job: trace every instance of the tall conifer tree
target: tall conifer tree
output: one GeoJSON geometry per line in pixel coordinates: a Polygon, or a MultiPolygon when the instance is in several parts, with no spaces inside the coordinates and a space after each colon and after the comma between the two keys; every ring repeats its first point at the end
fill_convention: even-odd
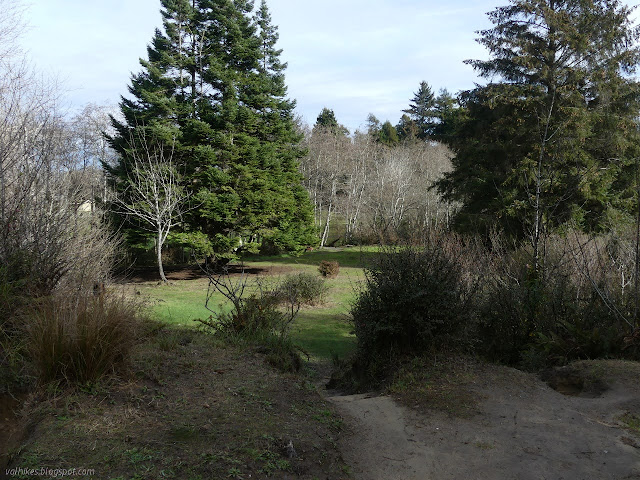
{"type": "Polygon", "coordinates": [[[425,140],[429,138],[433,133],[433,129],[435,113],[433,109],[435,105],[435,97],[431,88],[427,82],[422,81],[417,92],[416,92],[408,109],[402,110],[407,114],[414,123],[418,131],[418,138],[425,140]]]}
{"type": "Polygon", "coordinates": [[[132,98],[123,98],[121,104],[124,121],[112,120],[117,133],[109,141],[120,154],[120,163],[108,170],[114,179],[124,176],[140,130],[155,141],[174,146],[178,164],[184,170],[185,187],[192,191],[195,206],[187,217],[185,228],[208,235],[217,257],[226,257],[237,245],[255,241],[282,250],[297,250],[314,241],[312,209],[308,196],[302,187],[297,161],[305,153],[298,147],[301,137],[296,131],[293,115],[295,103],[288,99],[284,76],[285,65],[278,60],[281,52],[275,48],[278,35],[264,0],[254,16],[252,0],[162,0],[163,31],[157,30],[148,51],[148,60],[141,60],[142,72],[133,76],[129,90],[132,98]]]}
{"type": "Polygon", "coordinates": [[[479,42],[489,50],[490,60],[468,62],[485,77],[498,80],[461,94],[459,100],[463,108],[449,117],[445,140],[454,151],[453,169],[438,186],[448,199],[462,203],[457,225],[470,229],[484,229],[497,223],[514,234],[532,239],[536,258],[541,234],[571,219],[587,230],[604,228],[608,213],[623,206],[628,184],[624,166],[639,154],[635,119],[640,108],[639,85],[633,78],[640,55],[637,47],[638,29],[630,23],[631,10],[616,0],[511,0],[509,4],[488,14],[495,27],[481,32],[479,42]]]}

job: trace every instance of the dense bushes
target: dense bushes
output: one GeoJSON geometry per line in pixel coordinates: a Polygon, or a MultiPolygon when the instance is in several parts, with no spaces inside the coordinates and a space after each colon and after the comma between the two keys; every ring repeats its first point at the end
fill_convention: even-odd
{"type": "Polygon", "coordinates": [[[478,314],[478,334],[480,351],[493,360],[535,368],[550,363],[564,363],[574,359],[628,356],[634,356],[633,346],[625,343],[625,338],[633,333],[637,323],[630,284],[633,273],[632,258],[628,253],[629,243],[622,249],[621,239],[613,235],[593,239],[571,232],[565,237],[550,237],[546,244],[546,253],[537,272],[532,268],[531,253],[527,247],[511,251],[495,247],[492,253],[493,260],[486,274],[478,314]]]}
{"type": "Polygon", "coordinates": [[[593,239],[570,231],[565,236],[554,236],[546,239],[544,255],[536,268],[531,249],[526,246],[514,249],[505,248],[495,241],[483,246],[467,243],[452,235],[443,235],[429,240],[423,248],[385,249],[366,271],[366,282],[351,311],[358,341],[357,363],[377,375],[378,366],[402,355],[421,354],[428,351],[457,348],[475,352],[495,361],[527,368],[538,368],[550,364],[564,363],[574,359],[637,356],[634,333],[638,324],[634,290],[632,242],[615,235],[593,239]]]}
{"type": "Polygon", "coordinates": [[[422,248],[385,249],[366,270],[365,288],[360,292],[351,312],[358,341],[358,357],[367,369],[374,371],[380,368],[380,359],[384,362],[398,354],[417,353],[443,348],[459,348],[468,338],[467,330],[471,321],[469,303],[473,298],[476,282],[466,280],[460,257],[462,244],[458,238],[432,240],[422,248]]]}

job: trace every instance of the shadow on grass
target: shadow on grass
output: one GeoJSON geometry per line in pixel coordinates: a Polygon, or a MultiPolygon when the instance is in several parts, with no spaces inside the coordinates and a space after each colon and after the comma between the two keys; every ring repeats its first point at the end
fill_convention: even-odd
{"type": "Polygon", "coordinates": [[[265,256],[249,255],[244,258],[245,261],[258,263],[265,262],[276,264],[292,264],[317,265],[322,261],[337,261],[341,266],[350,267],[364,267],[370,264],[372,260],[377,254],[378,247],[347,247],[345,248],[326,248],[319,250],[307,252],[299,256],[286,255],[274,256],[265,256]]]}

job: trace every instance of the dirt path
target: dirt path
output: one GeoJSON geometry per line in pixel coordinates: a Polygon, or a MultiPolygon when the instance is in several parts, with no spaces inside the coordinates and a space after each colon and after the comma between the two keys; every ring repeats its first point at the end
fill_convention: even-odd
{"type": "Polygon", "coordinates": [[[16,397],[5,394],[0,394],[0,477],[1,479],[8,460],[7,452],[19,441],[22,431],[22,422],[19,417],[18,412],[22,402],[26,396],[20,395],[16,397]]]}
{"type": "Polygon", "coordinates": [[[444,480],[449,479],[508,480],[640,479],[640,436],[622,426],[621,415],[640,413],[640,389],[635,375],[613,379],[609,389],[597,398],[562,395],[534,376],[504,368],[499,374],[473,385],[474,393],[483,399],[479,405],[480,413],[470,419],[452,418],[441,412],[420,413],[402,406],[388,396],[329,394],[329,398],[353,428],[353,434],[345,439],[342,448],[345,459],[351,466],[355,480],[444,480]]]}

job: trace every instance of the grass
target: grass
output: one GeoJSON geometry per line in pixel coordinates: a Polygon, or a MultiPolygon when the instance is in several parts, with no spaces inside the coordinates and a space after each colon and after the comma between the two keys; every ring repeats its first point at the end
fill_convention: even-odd
{"type": "Polygon", "coordinates": [[[624,413],[626,414],[621,415],[618,419],[627,429],[631,431],[637,435],[640,435],[640,416],[629,412],[624,413]]]}
{"type": "Polygon", "coordinates": [[[423,410],[435,410],[442,411],[453,417],[464,418],[472,418],[478,411],[478,397],[468,389],[478,374],[479,365],[475,359],[455,356],[439,358],[426,356],[422,358],[416,358],[401,365],[388,388],[389,393],[406,405],[423,410]]]}
{"type": "MultiPolygon", "coordinates": [[[[338,261],[340,265],[340,274],[335,278],[326,280],[329,288],[325,303],[317,306],[305,307],[300,311],[292,330],[292,335],[296,344],[314,360],[327,360],[335,356],[343,357],[351,352],[355,345],[355,339],[347,315],[358,284],[363,278],[362,265],[367,263],[377,250],[373,247],[348,247],[333,249],[325,249],[308,252],[298,257],[285,255],[267,257],[251,256],[244,263],[245,268],[255,276],[258,272],[276,277],[284,275],[305,272],[319,275],[317,268],[321,260],[338,261]]],[[[135,285],[135,289],[150,305],[153,316],[163,322],[176,326],[197,327],[196,318],[206,319],[212,314],[204,306],[208,282],[205,278],[186,280],[175,280],[169,285],[159,285],[155,282],[146,282],[135,285]]],[[[232,308],[222,295],[216,293],[210,300],[209,306],[215,310],[232,308]]]]}
{"type": "MultiPolygon", "coordinates": [[[[207,279],[197,279],[195,280],[183,280],[175,281],[168,285],[157,285],[153,282],[148,282],[136,285],[136,289],[148,302],[154,317],[163,322],[179,326],[195,326],[193,319],[200,318],[206,319],[211,313],[204,305],[205,296],[207,289],[207,279]]],[[[221,296],[215,296],[214,307],[224,300],[221,296]]]]}
{"type": "Polygon", "coordinates": [[[266,365],[263,355],[253,351],[220,344],[215,337],[184,327],[167,327],[150,328],[134,349],[130,374],[126,378],[112,379],[89,391],[77,390],[48,394],[42,390],[29,401],[29,436],[10,455],[9,468],[55,469],[64,466],[80,466],[95,471],[95,478],[114,479],[153,479],[296,478],[312,478],[343,479],[344,463],[336,446],[342,427],[340,419],[331,408],[301,376],[280,373],[266,365]],[[168,333],[176,335],[179,340],[166,349],[157,348],[168,333]],[[287,446],[291,441],[298,455],[288,456],[287,446]]]}
{"type": "Polygon", "coordinates": [[[66,381],[82,384],[94,381],[125,363],[136,338],[135,328],[140,318],[139,308],[132,301],[117,295],[75,297],[67,295],[60,295],[39,301],[27,315],[27,334],[26,338],[30,355],[36,368],[39,382],[43,384],[55,381],[66,381]]]}

